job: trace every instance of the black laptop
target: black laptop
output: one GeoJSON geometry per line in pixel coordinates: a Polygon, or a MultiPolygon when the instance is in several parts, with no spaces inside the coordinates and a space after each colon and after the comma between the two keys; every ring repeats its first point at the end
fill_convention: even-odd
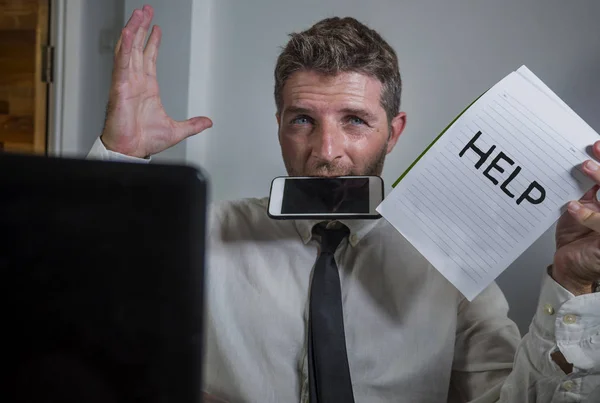
{"type": "Polygon", "coordinates": [[[128,402],[201,402],[201,379],[204,264],[207,181],[200,170],[187,166],[140,164],[0,154],[0,270],[2,293],[3,368],[8,372],[0,389],[0,402],[128,402]]]}

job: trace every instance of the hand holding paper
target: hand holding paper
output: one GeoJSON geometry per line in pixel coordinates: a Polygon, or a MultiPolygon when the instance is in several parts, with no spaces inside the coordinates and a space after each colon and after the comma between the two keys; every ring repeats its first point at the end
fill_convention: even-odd
{"type": "Polygon", "coordinates": [[[581,163],[590,157],[585,150],[600,137],[530,71],[524,67],[509,75],[484,94],[453,123],[400,179],[395,188],[377,210],[401,233],[451,282],[470,300],[483,290],[562,215],[568,201],[578,199],[595,184],[581,169],[581,163]]]}
{"type": "MultiPolygon", "coordinates": [[[[556,240],[557,250],[554,257],[553,272],[553,278],[576,295],[593,292],[595,288],[594,284],[600,277],[600,207],[596,194],[599,186],[596,186],[586,193],[579,202],[569,202],[569,213],[563,214],[558,223],[556,233],[556,240]]],[[[600,168],[594,161],[587,161],[583,166],[584,171],[598,184],[600,184],[600,168]]],[[[596,142],[593,147],[596,158],[600,160],[600,142],[596,142]]]]}

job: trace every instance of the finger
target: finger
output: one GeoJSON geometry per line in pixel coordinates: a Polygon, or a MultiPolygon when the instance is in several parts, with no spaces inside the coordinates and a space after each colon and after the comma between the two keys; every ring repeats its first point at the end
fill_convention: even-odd
{"type": "Polygon", "coordinates": [[[121,46],[122,42],[122,36],[119,36],[118,40],[115,46],[114,53],[114,57],[116,58],[120,51],[121,46]]]}
{"type": "Polygon", "coordinates": [[[115,57],[114,68],[115,80],[119,82],[128,80],[128,69],[130,65],[134,36],[135,38],[135,33],[139,27],[143,19],[142,14],[140,10],[134,10],[127,24],[123,29],[115,50],[115,57]]]}
{"type": "MultiPolygon", "coordinates": [[[[135,8],[128,21],[124,27],[122,32],[126,31],[133,34],[135,36],[140,25],[143,20],[143,12],[135,8]]],[[[116,58],[121,50],[122,42],[122,34],[116,45],[114,53],[115,57],[116,58]]]]}
{"type": "Polygon", "coordinates": [[[145,5],[142,10],[143,18],[138,30],[137,30],[134,41],[132,53],[132,66],[134,71],[141,72],[143,69],[143,54],[144,46],[149,26],[150,26],[153,16],[153,10],[151,6],[145,5]]]}
{"type": "Polygon", "coordinates": [[[568,206],[568,210],[571,215],[581,224],[597,232],[600,232],[600,213],[596,212],[576,201],[571,201],[568,206]]]}
{"type": "Polygon", "coordinates": [[[600,184],[600,165],[592,160],[588,160],[584,162],[583,166],[583,170],[596,184],[600,184]]]}
{"type": "Polygon", "coordinates": [[[205,117],[195,117],[184,121],[178,122],[174,122],[174,134],[176,142],[182,141],[184,139],[199,133],[211,127],[212,127],[212,122],[209,118],[205,117]]]}
{"type": "Polygon", "coordinates": [[[146,47],[144,51],[144,69],[146,74],[155,77],[156,75],[156,63],[158,52],[160,45],[162,34],[160,27],[155,25],[152,29],[152,31],[147,43],[146,47]]]}
{"type": "Polygon", "coordinates": [[[597,201],[596,197],[596,193],[600,187],[600,186],[596,185],[595,185],[584,194],[579,200],[579,201],[584,202],[593,202],[597,201]]]}
{"type": "Polygon", "coordinates": [[[600,159],[600,140],[595,142],[592,148],[593,148],[593,152],[596,158],[600,159]]]}

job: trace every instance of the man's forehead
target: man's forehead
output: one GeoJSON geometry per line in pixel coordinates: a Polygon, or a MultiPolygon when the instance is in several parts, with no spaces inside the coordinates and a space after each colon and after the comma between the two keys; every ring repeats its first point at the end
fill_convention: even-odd
{"type": "Polygon", "coordinates": [[[301,109],[309,109],[320,104],[343,109],[360,108],[376,108],[380,101],[382,85],[380,81],[373,77],[355,72],[345,72],[334,75],[326,75],[311,71],[301,71],[293,74],[289,77],[283,89],[283,99],[286,109],[290,108],[301,109]]]}

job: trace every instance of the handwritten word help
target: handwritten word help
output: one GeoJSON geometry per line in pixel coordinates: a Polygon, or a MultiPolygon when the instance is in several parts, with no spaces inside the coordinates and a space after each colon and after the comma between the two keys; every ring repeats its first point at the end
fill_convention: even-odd
{"type": "MultiPolygon", "coordinates": [[[[502,174],[505,173],[505,168],[500,165],[506,163],[512,166],[516,163],[503,152],[500,151],[491,161],[491,162],[483,172],[483,175],[495,185],[499,185],[498,173],[502,174]]],[[[546,190],[536,181],[532,181],[516,200],[516,204],[519,205],[525,200],[532,204],[538,204],[542,203],[546,196],[546,190]]],[[[494,144],[485,152],[475,145],[476,142],[483,132],[478,131],[474,136],[459,153],[459,157],[463,157],[467,151],[471,150],[479,156],[478,162],[474,165],[477,170],[488,160],[497,148],[494,144]]],[[[500,185],[500,189],[511,198],[516,197],[508,188],[511,182],[518,176],[522,169],[519,165],[510,174],[500,185]]]]}

